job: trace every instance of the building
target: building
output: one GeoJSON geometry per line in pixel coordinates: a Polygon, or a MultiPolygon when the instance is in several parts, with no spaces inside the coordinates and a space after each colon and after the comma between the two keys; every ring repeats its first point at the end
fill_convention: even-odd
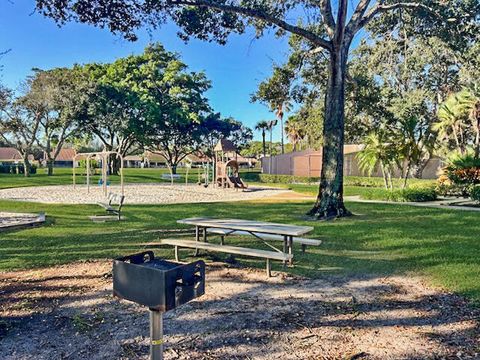
{"type": "MultiPolygon", "coordinates": [[[[303,177],[319,177],[321,172],[322,154],[322,150],[304,150],[306,151],[293,152],[271,157],[265,157],[261,159],[262,172],[266,174],[289,175],[303,177]]],[[[364,147],[364,145],[354,144],[344,146],[344,176],[368,176],[368,174],[360,169],[357,155],[364,147]]],[[[438,157],[434,157],[428,161],[421,178],[428,179],[436,179],[441,171],[443,164],[443,160],[438,157]]],[[[370,176],[378,177],[382,176],[380,167],[370,176]]],[[[401,171],[399,170],[393,175],[400,176],[401,171]]]]}
{"type": "Polygon", "coordinates": [[[128,155],[123,158],[125,168],[142,168],[145,166],[144,157],[143,155],[128,155]]]}
{"type": "MultiPolygon", "coordinates": [[[[56,158],[53,165],[55,167],[73,167],[73,160],[76,155],[77,155],[77,151],[75,149],[71,148],[62,148],[56,158]]],[[[42,163],[45,167],[47,164],[47,155],[44,151],[42,162],[42,163]]],[[[53,157],[53,151],[51,154],[52,154],[53,157]]]]}
{"type": "MultiPolygon", "coordinates": [[[[23,159],[22,156],[18,150],[12,147],[0,147],[0,163],[3,164],[16,164],[23,163],[23,159]]],[[[28,158],[30,162],[34,162],[34,156],[29,154],[28,158]]]]}

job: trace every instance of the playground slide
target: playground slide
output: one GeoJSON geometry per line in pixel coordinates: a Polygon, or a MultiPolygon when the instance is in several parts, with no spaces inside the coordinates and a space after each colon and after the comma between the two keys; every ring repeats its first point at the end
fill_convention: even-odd
{"type": "Polygon", "coordinates": [[[242,179],[241,178],[237,176],[238,177],[233,176],[229,176],[229,179],[230,181],[235,187],[245,189],[249,186],[248,185],[244,183],[242,179]]]}

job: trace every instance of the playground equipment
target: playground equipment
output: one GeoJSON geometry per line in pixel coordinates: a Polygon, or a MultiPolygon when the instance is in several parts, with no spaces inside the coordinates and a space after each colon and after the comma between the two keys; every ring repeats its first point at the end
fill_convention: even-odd
{"type": "Polygon", "coordinates": [[[113,151],[101,151],[103,152],[80,153],[75,155],[73,159],[73,188],[76,189],[76,163],[78,157],[85,157],[86,163],[86,175],[87,193],[91,192],[90,191],[90,162],[93,157],[100,160],[102,167],[101,178],[98,184],[102,186],[102,190],[106,198],[108,194],[108,188],[109,184],[108,177],[109,172],[108,165],[108,158],[114,155],[116,160],[120,159],[120,178],[121,194],[124,195],[123,161],[123,157],[120,153],[113,151]]]}
{"type": "Polygon", "coordinates": [[[206,188],[207,187],[212,183],[214,182],[214,167],[212,162],[207,160],[208,161],[202,161],[202,165],[197,168],[198,177],[198,181],[197,183],[198,185],[202,185],[206,188]]]}
{"type": "Polygon", "coordinates": [[[229,140],[225,139],[221,139],[214,149],[215,153],[215,161],[216,165],[215,178],[216,179],[215,184],[222,188],[232,188],[245,190],[248,186],[242,180],[239,175],[239,165],[237,159],[237,150],[234,144],[229,140]],[[233,154],[234,159],[229,158],[229,154],[233,154]]]}

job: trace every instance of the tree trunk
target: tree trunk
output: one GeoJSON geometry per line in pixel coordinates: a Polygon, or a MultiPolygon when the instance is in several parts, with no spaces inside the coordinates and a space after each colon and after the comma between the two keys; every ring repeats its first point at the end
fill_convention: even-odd
{"type": "Polygon", "coordinates": [[[117,156],[117,154],[110,154],[108,158],[108,169],[110,170],[110,174],[108,175],[119,175],[119,171],[121,166],[121,161],[120,157],[117,156]]]}
{"type": "Polygon", "coordinates": [[[266,134],[265,130],[262,130],[262,137],[263,153],[263,157],[266,157],[266,134]]]}
{"type": "Polygon", "coordinates": [[[384,167],[383,161],[380,160],[380,165],[383,177],[385,188],[387,191],[388,189],[388,180],[387,175],[385,169],[385,165],[384,167]]]}
{"type": "Polygon", "coordinates": [[[407,186],[408,178],[410,174],[411,167],[411,163],[412,162],[408,161],[406,167],[405,174],[404,172],[403,184],[402,188],[405,189],[407,186]]]}
{"type": "Polygon", "coordinates": [[[348,55],[348,46],[344,45],[335,47],[330,54],[329,77],[325,102],[325,114],[323,132],[322,164],[319,191],[315,205],[308,214],[317,218],[327,219],[352,215],[345,207],[343,200],[343,177],[344,143],[345,89],[346,67],[348,55]]]}
{"type": "Polygon", "coordinates": [[[53,159],[47,159],[47,176],[51,176],[53,175],[54,161],[53,159]]]}
{"type": "Polygon", "coordinates": [[[171,171],[173,175],[177,174],[177,168],[178,164],[171,164],[171,171]]]}
{"type": "Polygon", "coordinates": [[[25,177],[29,177],[30,175],[30,163],[28,159],[28,154],[27,154],[23,156],[24,171],[24,175],[25,177]]]}
{"type": "Polygon", "coordinates": [[[478,158],[480,154],[480,101],[475,104],[475,107],[473,113],[474,121],[476,129],[475,144],[475,157],[478,158]]]}
{"type": "Polygon", "coordinates": [[[279,117],[281,128],[281,153],[284,154],[284,128],[283,119],[283,115],[280,115],[279,117]]]}

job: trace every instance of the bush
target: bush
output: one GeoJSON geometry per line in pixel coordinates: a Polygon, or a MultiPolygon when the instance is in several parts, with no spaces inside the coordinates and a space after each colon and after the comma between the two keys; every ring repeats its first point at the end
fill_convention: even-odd
{"type": "Polygon", "coordinates": [[[470,193],[470,197],[472,200],[477,202],[480,203],[480,185],[477,185],[472,188],[470,193]]]}
{"type": "Polygon", "coordinates": [[[446,167],[443,169],[443,173],[438,180],[438,184],[437,186],[440,192],[445,195],[459,195],[467,197],[475,185],[480,184],[480,159],[475,157],[471,151],[463,155],[455,154],[448,159],[446,167]]]}
{"type": "MultiPolygon", "coordinates": [[[[22,164],[1,164],[0,167],[0,173],[5,174],[19,175],[23,175],[24,173],[24,165],[22,164]]],[[[30,165],[30,174],[36,174],[37,172],[37,166],[33,165],[30,165]]]]}
{"type": "MultiPolygon", "coordinates": [[[[241,177],[248,181],[255,182],[270,183],[293,184],[318,184],[321,178],[317,177],[306,177],[287,175],[264,174],[255,172],[241,173],[241,177]]],[[[344,186],[350,186],[374,188],[384,187],[384,182],[383,178],[377,177],[344,176],[344,186]]],[[[421,185],[435,185],[435,180],[408,179],[410,184],[421,185]]],[[[399,186],[403,183],[403,179],[393,179],[394,185],[399,186]]]]}
{"type": "Polygon", "coordinates": [[[378,200],[396,202],[420,202],[433,201],[437,199],[437,193],[434,187],[413,187],[412,188],[400,189],[389,190],[383,189],[372,189],[366,192],[363,196],[364,199],[371,200],[378,200]]]}

